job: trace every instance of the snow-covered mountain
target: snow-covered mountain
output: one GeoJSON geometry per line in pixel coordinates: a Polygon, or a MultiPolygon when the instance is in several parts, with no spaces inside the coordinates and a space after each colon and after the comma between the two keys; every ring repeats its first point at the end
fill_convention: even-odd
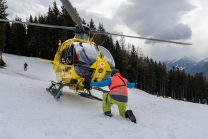
{"type": "Polygon", "coordinates": [[[200,61],[187,72],[193,75],[196,73],[198,73],[203,72],[206,77],[208,77],[208,58],[206,58],[200,61]]]}
{"type": "MultiPolygon", "coordinates": [[[[59,100],[55,100],[52,95],[47,92],[45,88],[50,86],[50,80],[55,80],[55,75],[52,69],[52,64],[39,61],[35,58],[19,56],[7,54],[3,54],[3,58],[8,66],[4,68],[0,68],[0,139],[108,139],[106,138],[113,139],[206,139],[208,135],[207,129],[208,117],[208,105],[187,102],[159,97],[147,93],[138,89],[129,89],[129,100],[127,108],[132,109],[137,119],[137,124],[135,124],[122,118],[119,114],[118,108],[115,104],[110,107],[114,117],[108,117],[102,114],[102,102],[82,97],[72,90],[67,87],[63,88],[63,94],[59,100]],[[28,66],[28,70],[24,72],[23,67],[24,62],[27,62],[28,66]]],[[[92,94],[98,97],[102,98],[102,92],[96,90],[92,90],[92,94]]]]}
{"type": "Polygon", "coordinates": [[[199,60],[193,56],[182,56],[177,58],[176,58],[172,60],[164,61],[165,65],[166,63],[167,69],[168,70],[169,70],[173,68],[174,67],[179,68],[181,70],[185,70],[183,71],[187,72],[198,63],[199,60]]]}
{"type": "Polygon", "coordinates": [[[166,61],[163,62],[166,64],[167,68],[167,70],[169,70],[173,68],[174,65],[175,67],[181,69],[179,70],[183,70],[187,73],[190,73],[191,75],[195,75],[193,74],[203,72],[206,77],[208,77],[208,58],[202,59],[204,60],[199,60],[196,58],[192,56],[186,56],[182,57],[179,57],[172,60],[166,61]]]}

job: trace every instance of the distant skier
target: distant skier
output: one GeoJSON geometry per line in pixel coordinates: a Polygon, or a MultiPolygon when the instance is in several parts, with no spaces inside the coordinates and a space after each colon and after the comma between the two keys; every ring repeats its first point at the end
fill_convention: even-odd
{"type": "Polygon", "coordinates": [[[128,80],[124,78],[120,75],[120,71],[118,69],[114,69],[111,74],[111,78],[98,82],[92,82],[91,81],[90,86],[96,86],[100,87],[109,86],[110,92],[104,92],[103,95],[103,110],[104,114],[110,117],[112,117],[110,103],[115,104],[118,106],[119,112],[122,117],[126,119],[128,119],[135,123],[136,123],[136,119],[132,111],[133,110],[126,110],[128,98],[128,94],[127,87],[129,88],[133,88],[135,85],[135,83],[132,83],[128,82],[128,80]]]}
{"type": "Polygon", "coordinates": [[[159,93],[158,92],[156,93],[157,97],[159,97],[159,93]]]}
{"type": "Polygon", "coordinates": [[[27,69],[27,63],[25,61],[24,66],[24,71],[28,70],[27,69]]]}

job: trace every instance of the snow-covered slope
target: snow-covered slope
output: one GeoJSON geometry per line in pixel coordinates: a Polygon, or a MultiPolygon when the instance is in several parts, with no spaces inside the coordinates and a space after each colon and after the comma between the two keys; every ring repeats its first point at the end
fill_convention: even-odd
{"type": "MultiPolygon", "coordinates": [[[[8,54],[3,54],[3,57],[8,66],[4,69],[0,69],[0,139],[107,139],[105,138],[114,139],[182,139],[205,139],[208,135],[207,129],[208,117],[208,105],[205,105],[157,97],[137,89],[129,89],[129,98],[128,109],[132,109],[137,119],[137,125],[120,117],[117,106],[113,105],[112,108],[113,117],[107,117],[102,114],[102,102],[82,97],[78,95],[72,90],[64,88],[63,94],[59,100],[56,100],[44,89],[50,85],[50,80],[55,80],[55,75],[53,72],[51,64],[38,61],[34,58],[26,57],[20,57],[8,54]],[[28,71],[23,71],[23,66],[24,62],[28,62],[28,71]]],[[[100,97],[102,96],[102,92],[92,90],[93,95],[100,97]]]]}

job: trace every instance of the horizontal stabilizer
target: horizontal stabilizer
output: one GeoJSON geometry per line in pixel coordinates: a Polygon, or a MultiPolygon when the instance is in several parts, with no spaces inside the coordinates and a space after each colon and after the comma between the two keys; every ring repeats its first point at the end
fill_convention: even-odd
{"type": "Polygon", "coordinates": [[[44,59],[40,58],[37,58],[37,60],[45,62],[55,63],[55,61],[51,60],[44,59]]]}

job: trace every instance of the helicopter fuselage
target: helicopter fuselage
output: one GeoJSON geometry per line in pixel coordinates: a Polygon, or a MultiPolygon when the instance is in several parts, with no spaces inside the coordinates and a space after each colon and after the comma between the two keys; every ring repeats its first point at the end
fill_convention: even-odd
{"type": "Polygon", "coordinates": [[[54,58],[53,67],[53,69],[56,74],[57,81],[62,84],[64,83],[68,83],[70,84],[70,88],[77,90],[84,90],[84,87],[83,82],[86,81],[90,82],[91,81],[100,81],[106,78],[110,77],[110,75],[111,69],[115,67],[115,64],[113,59],[111,55],[104,47],[100,46],[98,47],[93,41],[85,40],[78,38],[73,38],[75,39],[70,39],[64,42],[58,50],[54,58]]]}

